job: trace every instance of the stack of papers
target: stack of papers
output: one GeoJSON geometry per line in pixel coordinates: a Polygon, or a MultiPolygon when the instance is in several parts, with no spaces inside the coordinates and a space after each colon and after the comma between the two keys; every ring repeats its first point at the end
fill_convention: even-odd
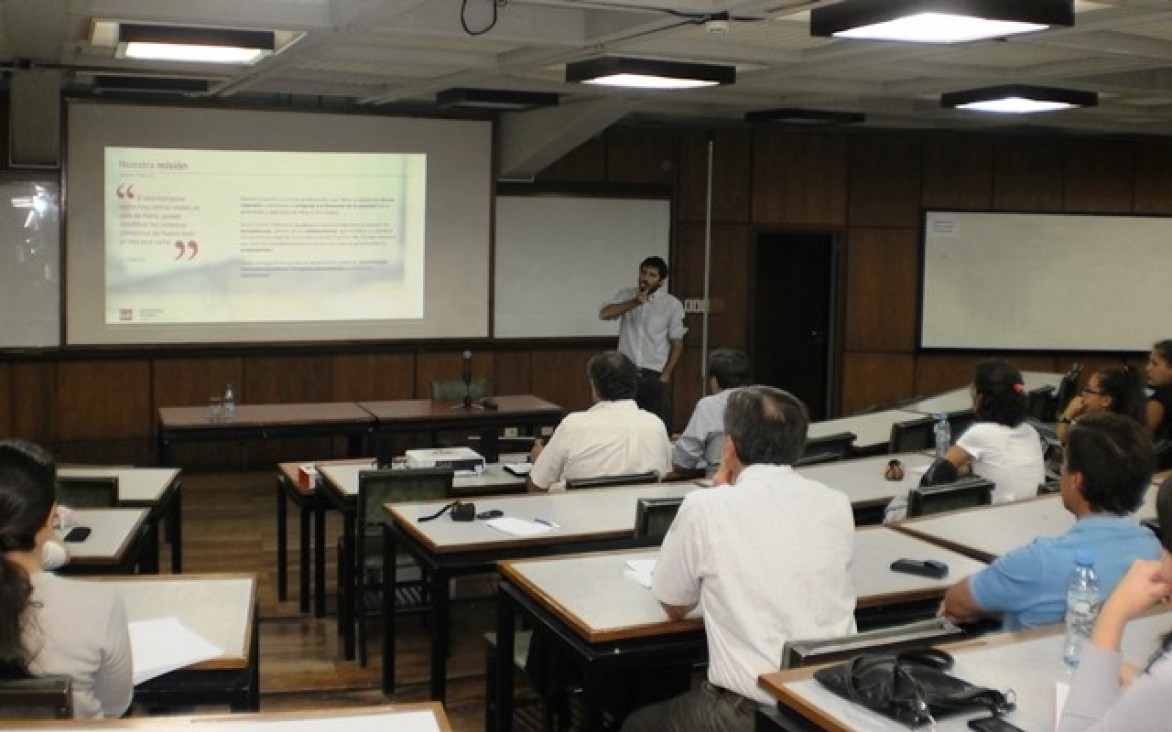
{"type": "Polygon", "coordinates": [[[647,589],[651,589],[653,575],[656,564],[656,559],[626,559],[627,570],[625,572],[626,576],[647,589]]]}
{"type": "Polygon", "coordinates": [[[501,517],[485,521],[485,524],[495,529],[514,536],[525,537],[539,535],[552,530],[556,526],[536,521],[531,521],[510,517],[501,517]]]}
{"type": "Polygon", "coordinates": [[[175,670],[223,655],[223,651],[174,617],[149,620],[128,623],[132,654],[132,680],[135,685],[175,670]]]}

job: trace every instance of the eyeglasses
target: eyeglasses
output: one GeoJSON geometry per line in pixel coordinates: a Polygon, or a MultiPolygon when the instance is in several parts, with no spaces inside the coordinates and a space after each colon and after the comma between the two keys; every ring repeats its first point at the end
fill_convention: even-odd
{"type": "Polygon", "coordinates": [[[1091,394],[1099,396],[1104,396],[1105,392],[1100,391],[1092,389],[1088,386],[1086,386],[1081,389],[1080,393],[1085,396],[1086,395],[1091,394]]]}

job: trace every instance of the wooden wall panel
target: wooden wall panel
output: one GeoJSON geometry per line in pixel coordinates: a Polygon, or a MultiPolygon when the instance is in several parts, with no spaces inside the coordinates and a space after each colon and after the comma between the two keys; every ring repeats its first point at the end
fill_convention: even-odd
{"type": "Polygon", "coordinates": [[[282,355],[278,356],[247,356],[244,361],[244,375],[239,385],[238,403],[266,404],[327,402],[331,400],[331,390],[330,357],[325,355],[282,355]]]}
{"type": "Polygon", "coordinates": [[[532,353],[528,350],[509,350],[493,353],[495,378],[492,393],[499,395],[522,394],[532,394],[531,379],[532,367],[531,369],[532,353]]]}
{"type": "Polygon", "coordinates": [[[950,135],[931,135],[925,140],[923,158],[923,193],[922,200],[924,208],[949,208],[979,210],[987,210],[993,206],[993,179],[994,141],[987,137],[967,137],[950,135]]]}
{"type": "Polygon", "coordinates": [[[587,363],[592,356],[600,351],[592,348],[581,348],[552,351],[535,351],[532,356],[532,392],[565,408],[567,412],[578,411],[588,408],[592,403],[587,373],[587,363]]]}
{"type": "Polygon", "coordinates": [[[680,173],[677,200],[677,221],[705,221],[707,206],[708,148],[712,140],[712,221],[744,222],[749,220],[752,146],[752,137],[748,131],[719,130],[707,132],[688,130],[681,133],[680,173]]]}
{"type": "Polygon", "coordinates": [[[619,127],[610,129],[605,133],[607,169],[607,181],[611,183],[638,184],[649,184],[671,186],[675,185],[678,169],[679,131],[666,127],[619,127]]]}
{"type": "Polygon", "coordinates": [[[917,229],[887,229],[851,228],[847,243],[847,278],[844,343],[847,351],[911,352],[915,348],[919,250],[917,229]]]}
{"type": "Polygon", "coordinates": [[[852,136],[849,148],[849,184],[848,219],[851,226],[872,226],[915,227],[919,225],[921,198],[921,169],[922,147],[919,136],[906,133],[885,133],[865,137],[852,136]]]}
{"type": "Polygon", "coordinates": [[[1134,212],[1138,214],[1172,214],[1172,144],[1162,142],[1148,142],[1137,144],[1135,159],[1135,177],[1134,212]]]}
{"type": "Polygon", "coordinates": [[[605,145],[601,136],[597,136],[583,143],[566,155],[546,168],[535,176],[536,180],[547,181],[593,183],[602,182],[606,179],[606,164],[605,145]]]}
{"type": "Polygon", "coordinates": [[[1134,145],[1128,142],[1079,140],[1065,145],[1066,163],[1064,173],[1064,210],[1068,212],[1126,214],[1131,213],[1133,207],[1135,170],[1134,145]]]}
{"type": "MultiPolygon", "coordinates": [[[[243,384],[244,359],[240,357],[223,357],[219,358],[157,358],[152,363],[153,407],[194,406],[207,406],[211,397],[221,397],[227,384],[231,383],[238,388],[243,384]]],[[[243,396],[238,393],[238,400],[243,396]]]]}
{"type": "Polygon", "coordinates": [[[1063,202],[1063,160],[1061,143],[1049,138],[1035,137],[999,139],[996,146],[994,177],[994,209],[1005,211],[1061,211],[1063,202]]]}
{"type": "MultiPolygon", "coordinates": [[[[725,346],[745,348],[748,340],[750,284],[751,236],[750,227],[736,224],[713,225],[712,238],[712,268],[709,290],[711,305],[709,316],[709,347],[725,346]]],[[[672,292],[682,298],[703,298],[704,225],[699,223],[684,223],[679,226],[678,239],[679,243],[677,261],[681,263],[683,274],[672,287],[672,292]]],[[[684,321],[689,329],[684,341],[688,346],[700,348],[702,340],[703,316],[699,313],[687,313],[684,321]]]]}
{"type": "Polygon", "coordinates": [[[11,420],[12,434],[45,445],[50,445],[57,440],[57,418],[58,410],[54,409],[56,389],[56,361],[30,361],[11,364],[12,405],[11,420]]]}
{"type": "Polygon", "coordinates": [[[338,401],[351,400],[355,401],[406,399],[414,397],[415,373],[415,360],[413,355],[408,353],[389,354],[356,354],[338,355],[331,358],[330,374],[331,378],[330,400],[338,401]]]}
{"type": "Polygon", "coordinates": [[[705,386],[702,380],[703,367],[700,348],[686,348],[673,375],[672,386],[672,423],[669,427],[669,434],[676,434],[683,431],[687,424],[697,401],[705,394],[705,386]]]}
{"type": "Polygon", "coordinates": [[[12,372],[9,364],[0,363],[0,436],[14,436],[14,420],[13,416],[14,406],[14,401],[12,397],[12,372]]]}
{"type": "Polygon", "coordinates": [[[847,185],[847,145],[842,135],[833,133],[789,132],[763,130],[755,133],[754,142],[752,181],[752,220],[757,224],[812,225],[842,226],[846,221],[847,185]]]}
{"type": "Polygon", "coordinates": [[[150,362],[145,359],[129,358],[116,360],[82,360],[63,362],[57,364],[54,407],[57,440],[64,442],[82,440],[148,439],[151,435],[153,420],[151,393],[150,362]]]}
{"type": "MultiPolygon", "coordinates": [[[[431,380],[461,380],[463,369],[462,350],[447,351],[421,352],[416,355],[415,398],[427,399],[431,397],[431,380]]],[[[470,349],[472,354],[472,379],[484,379],[490,394],[496,392],[494,377],[494,355],[490,349],[470,349]]]]}
{"type": "Polygon", "coordinates": [[[841,414],[846,415],[874,407],[887,407],[912,396],[911,389],[915,368],[915,360],[913,355],[858,352],[848,352],[843,355],[842,368],[841,414]]]}
{"type": "MultiPolygon", "coordinates": [[[[949,355],[923,354],[918,357],[917,361],[915,383],[915,394],[927,396],[971,384],[976,364],[990,356],[981,354],[949,355]]],[[[1060,368],[1054,356],[1045,354],[1013,354],[1002,356],[1021,371],[1032,371],[1053,372],[1064,371],[1066,367],[1060,368]]]]}

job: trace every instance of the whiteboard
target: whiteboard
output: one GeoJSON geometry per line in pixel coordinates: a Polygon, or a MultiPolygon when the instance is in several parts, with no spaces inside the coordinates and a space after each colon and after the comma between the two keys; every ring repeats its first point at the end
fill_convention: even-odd
{"type": "Polygon", "coordinates": [[[640,261],[655,254],[669,261],[671,223],[670,200],[556,195],[502,195],[497,197],[496,212],[494,335],[499,338],[616,336],[619,321],[603,321],[598,318],[599,307],[621,289],[636,286],[640,261]]]}
{"type": "Polygon", "coordinates": [[[1155,217],[926,211],[924,216],[920,319],[920,345],[924,348],[1035,350],[1146,351],[1153,342],[1172,336],[1172,325],[1165,314],[1172,312],[1172,217],[1155,217]]]}
{"type": "Polygon", "coordinates": [[[0,292],[3,296],[0,311],[0,348],[35,348],[56,347],[60,345],[60,204],[59,185],[55,177],[0,176],[0,292]]]}

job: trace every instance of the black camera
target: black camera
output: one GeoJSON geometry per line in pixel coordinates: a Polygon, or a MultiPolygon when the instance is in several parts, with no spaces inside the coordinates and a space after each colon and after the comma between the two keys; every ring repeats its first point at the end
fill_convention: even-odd
{"type": "Polygon", "coordinates": [[[476,511],[474,503],[457,502],[452,505],[451,512],[451,518],[453,521],[472,522],[476,517],[476,511]]]}

